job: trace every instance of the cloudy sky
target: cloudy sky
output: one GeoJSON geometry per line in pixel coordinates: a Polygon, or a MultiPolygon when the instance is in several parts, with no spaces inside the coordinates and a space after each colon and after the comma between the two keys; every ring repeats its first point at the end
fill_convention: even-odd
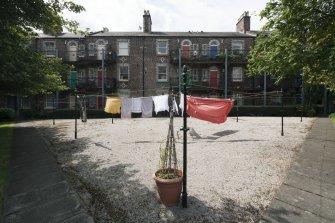
{"type": "Polygon", "coordinates": [[[249,11],[251,18],[251,30],[259,30],[265,22],[265,20],[260,20],[259,13],[265,6],[269,0],[74,0],[74,2],[85,7],[86,11],[78,15],[73,13],[65,12],[64,16],[69,19],[74,19],[80,23],[80,28],[84,29],[88,28],[92,31],[101,31],[103,27],[107,27],[111,31],[139,31],[139,26],[143,26],[143,9],[149,10],[152,18],[152,31],[207,31],[224,32],[235,31],[236,24],[237,20],[244,11],[249,11]]]}

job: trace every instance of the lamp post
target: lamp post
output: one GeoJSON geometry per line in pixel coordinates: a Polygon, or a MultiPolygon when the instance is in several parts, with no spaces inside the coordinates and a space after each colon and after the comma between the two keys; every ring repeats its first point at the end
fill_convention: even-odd
{"type": "Polygon", "coordinates": [[[102,85],[102,109],[104,106],[104,101],[105,93],[104,84],[105,70],[104,66],[105,54],[105,50],[106,49],[102,48],[102,83],[101,81],[102,85]]]}
{"type": "Polygon", "coordinates": [[[187,208],[187,131],[189,130],[187,127],[187,80],[188,79],[187,77],[188,73],[187,68],[184,64],[183,69],[183,74],[182,72],[183,81],[183,86],[184,100],[183,119],[183,128],[181,129],[183,132],[183,182],[182,201],[182,206],[183,208],[187,208]]]}
{"type": "Polygon", "coordinates": [[[181,79],[182,70],[181,65],[181,52],[180,41],[181,40],[177,39],[178,45],[178,82],[179,92],[181,92],[181,84],[182,86],[181,79]]]}

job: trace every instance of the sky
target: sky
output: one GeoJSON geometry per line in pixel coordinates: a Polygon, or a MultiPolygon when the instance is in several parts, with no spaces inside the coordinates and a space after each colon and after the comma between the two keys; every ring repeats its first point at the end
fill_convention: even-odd
{"type": "Polygon", "coordinates": [[[241,16],[244,11],[248,11],[251,18],[251,30],[259,30],[265,24],[266,20],[260,20],[259,14],[269,0],[74,0],[75,3],[84,6],[87,11],[77,14],[70,12],[64,12],[64,17],[69,19],[78,21],[82,30],[89,28],[89,31],[99,31],[106,27],[112,32],[117,31],[140,31],[140,26],[143,27],[143,15],[144,10],[149,10],[152,22],[152,31],[172,31],[185,32],[189,31],[226,32],[235,31],[236,27],[237,19],[241,16]]]}

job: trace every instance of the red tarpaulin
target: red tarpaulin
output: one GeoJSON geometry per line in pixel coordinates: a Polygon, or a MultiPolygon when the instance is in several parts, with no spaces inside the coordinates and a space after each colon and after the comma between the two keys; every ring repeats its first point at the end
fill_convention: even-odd
{"type": "Polygon", "coordinates": [[[207,98],[203,98],[187,96],[187,114],[195,118],[219,124],[225,122],[227,118],[228,114],[231,110],[234,104],[234,100],[230,99],[225,99],[207,98]]]}

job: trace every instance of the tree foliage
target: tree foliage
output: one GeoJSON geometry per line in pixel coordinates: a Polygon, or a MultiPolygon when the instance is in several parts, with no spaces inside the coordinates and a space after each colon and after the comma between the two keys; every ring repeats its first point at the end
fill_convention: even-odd
{"type": "Polygon", "coordinates": [[[70,66],[62,64],[62,60],[55,58],[46,58],[27,45],[27,42],[33,39],[36,35],[35,30],[41,30],[53,34],[61,32],[63,27],[67,29],[71,32],[76,32],[78,27],[78,23],[64,18],[61,15],[64,10],[68,10],[77,13],[84,11],[83,7],[70,1],[62,0],[3,0],[0,5],[0,88],[1,93],[26,95],[31,94],[52,92],[52,91],[65,89],[63,82],[61,77],[69,72],[70,66]]]}
{"type": "Polygon", "coordinates": [[[257,75],[263,73],[270,73],[278,77],[278,82],[290,76],[294,76],[298,74],[304,74],[304,82],[314,84],[325,84],[330,90],[335,90],[335,1],[323,0],[270,0],[260,15],[268,20],[251,51],[248,67],[248,70],[251,75],[257,75]]]}

